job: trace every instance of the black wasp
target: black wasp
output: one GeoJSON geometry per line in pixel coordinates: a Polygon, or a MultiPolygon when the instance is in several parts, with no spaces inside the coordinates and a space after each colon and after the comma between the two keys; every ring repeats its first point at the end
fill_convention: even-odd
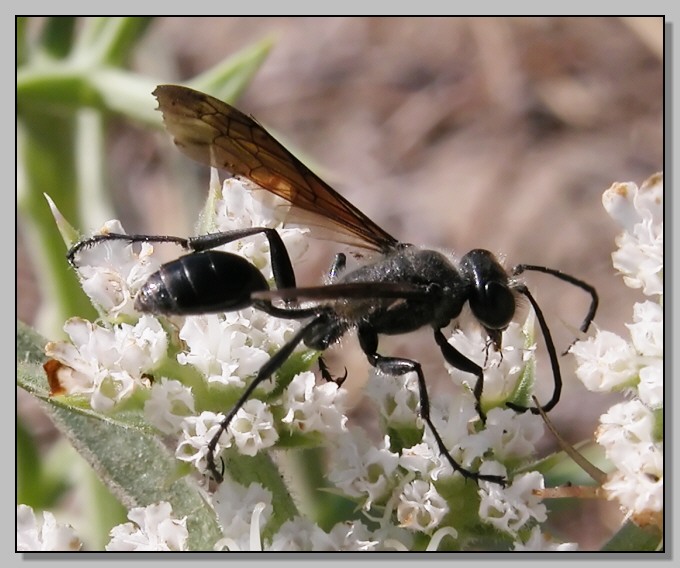
{"type": "MultiPolygon", "coordinates": [[[[264,364],[220,425],[220,429],[209,443],[207,458],[208,469],[218,482],[223,480],[214,456],[218,439],[254,390],[280,368],[300,343],[322,352],[353,328],[371,366],[391,376],[415,372],[418,380],[421,416],[431,430],[440,451],[455,470],[466,478],[505,484],[503,477],[469,471],[453,460],[430,417],[428,392],[420,363],[410,359],[386,356],[378,352],[379,334],[402,334],[429,325],[445,360],[454,367],[477,376],[474,391],[477,412],[482,420],[483,369],[449,344],[441,330],[460,315],[466,302],[497,350],[501,347],[501,335],[515,314],[519,294],[525,296],[531,304],[545,340],[554,378],[554,396],[541,409],[547,412],[558,403],[562,384],[557,355],[545,318],[527,287],[514,277],[527,270],[544,272],[586,290],[591,295],[591,305],[580,329],[586,331],[594,317],[598,302],[595,290],[586,283],[552,268],[521,264],[508,273],[490,251],[473,249],[455,263],[440,253],[399,242],[330,187],[290,153],[257,122],[224,102],[183,86],[161,85],[154,90],[167,129],[180,149],[195,160],[242,177],[289,202],[294,210],[315,215],[318,222],[336,231],[337,240],[379,253],[378,259],[353,270],[345,269],[346,256],[338,253],[329,275],[329,285],[297,289],[293,267],[280,235],[272,228],[251,228],[184,238],[169,236],[105,234],[80,241],[67,254],[73,265],[78,251],[104,240],[124,240],[132,242],[173,242],[191,252],[160,267],[141,288],[134,304],[138,311],[166,315],[186,315],[239,310],[251,306],[279,318],[307,320],[295,335],[264,364]],[[267,236],[276,289],[272,291],[260,271],[239,255],[212,250],[218,246],[259,233],[267,236]]],[[[514,411],[538,413],[538,409],[507,403],[514,411]]],[[[321,358],[320,370],[325,380],[333,380],[321,358]]]]}

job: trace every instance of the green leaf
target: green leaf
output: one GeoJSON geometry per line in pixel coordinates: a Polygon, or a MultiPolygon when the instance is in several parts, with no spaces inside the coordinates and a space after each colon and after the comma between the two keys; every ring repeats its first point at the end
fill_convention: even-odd
{"type": "Polygon", "coordinates": [[[103,17],[101,18],[85,18],[83,28],[73,54],[87,58],[94,63],[101,65],[120,66],[124,64],[139,40],[143,36],[153,19],[149,17],[103,17]]]}
{"type": "Polygon", "coordinates": [[[179,518],[187,516],[187,526],[190,534],[189,545],[190,550],[210,550],[221,535],[214,511],[204,499],[200,488],[194,479],[187,477],[177,479],[175,458],[168,448],[155,436],[136,428],[126,427],[65,409],[53,406],[50,413],[57,425],[112,492],[126,507],[145,506],[167,500],[172,506],[174,515],[179,518]]]}
{"type": "Polygon", "coordinates": [[[267,38],[246,48],[202,74],[195,77],[189,82],[189,86],[212,95],[221,100],[229,102],[234,102],[250,83],[252,79],[261,66],[273,45],[273,41],[267,38]]]}
{"type": "Polygon", "coordinates": [[[46,341],[41,335],[21,321],[17,321],[16,344],[16,358],[17,362],[41,364],[45,361],[44,346],[46,341]]]}
{"type": "Polygon", "coordinates": [[[644,527],[639,527],[629,520],[621,528],[600,550],[605,551],[632,552],[659,551],[663,545],[663,533],[657,526],[651,525],[644,527]]]}
{"type": "Polygon", "coordinates": [[[283,452],[280,461],[286,484],[293,498],[304,514],[315,522],[328,533],[337,523],[361,517],[356,511],[358,507],[356,503],[344,495],[334,493],[335,487],[325,477],[326,465],[326,454],[322,448],[311,448],[283,452]]]}
{"type": "Polygon", "coordinates": [[[65,479],[52,476],[43,466],[38,446],[28,430],[21,420],[17,420],[16,429],[16,475],[17,485],[16,500],[17,504],[26,504],[37,510],[42,510],[52,507],[67,488],[65,479]]]}
{"type": "Polygon", "coordinates": [[[47,18],[41,34],[41,46],[45,53],[56,59],[61,59],[67,56],[71,48],[73,42],[75,26],[75,17],[56,16],[47,18]]]}
{"type": "Polygon", "coordinates": [[[75,154],[74,145],[76,126],[73,117],[50,116],[37,110],[23,115],[19,122],[17,204],[19,210],[24,218],[23,233],[28,243],[36,273],[40,275],[39,282],[44,303],[39,319],[41,327],[53,337],[57,337],[66,318],[73,315],[96,316],[89,300],[81,290],[75,273],[65,260],[66,249],[43,194],[48,193],[68,219],[78,225],[77,215],[79,210],[77,200],[79,182],[75,166],[75,154]]]}

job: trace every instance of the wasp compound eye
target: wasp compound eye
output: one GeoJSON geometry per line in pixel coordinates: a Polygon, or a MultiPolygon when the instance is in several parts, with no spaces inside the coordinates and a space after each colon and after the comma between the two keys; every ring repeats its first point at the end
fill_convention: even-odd
{"type": "Polygon", "coordinates": [[[505,329],[512,319],[516,308],[515,298],[511,289],[507,272],[503,268],[493,254],[483,249],[474,249],[465,255],[461,260],[461,268],[466,276],[472,288],[469,297],[469,303],[474,315],[488,330],[500,330],[505,329]]]}
{"type": "Polygon", "coordinates": [[[497,330],[505,329],[512,319],[514,315],[516,305],[514,296],[512,292],[505,283],[496,282],[492,281],[485,284],[472,295],[470,299],[470,306],[476,318],[487,328],[497,330]]]}

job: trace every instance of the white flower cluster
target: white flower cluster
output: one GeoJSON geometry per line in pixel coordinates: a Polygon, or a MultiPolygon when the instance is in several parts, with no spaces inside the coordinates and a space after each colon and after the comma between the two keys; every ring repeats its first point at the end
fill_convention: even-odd
{"type": "Polygon", "coordinates": [[[396,471],[399,460],[399,455],[391,451],[389,436],[386,436],[381,444],[377,444],[370,440],[365,431],[358,427],[350,427],[345,435],[339,436],[334,440],[334,446],[331,453],[332,464],[329,473],[329,480],[339,488],[347,495],[363,501],[363,508],[368,511],[375,501],[385,502],[391,494],[398,479],[393,475],[396,471]]]}
{"type": "Polygon", "coordinates": [[[107,412],[130,396],[136,388],[143,386],[148,387],[147,373],[152,373],[166,355],[168,346],[167,336],[157,319],[144,315],[134,326],[125,323],[109,326],[94,324],[80,318],[70,318],[63,327],[71,342],[51,342],[46,345],[46,355],[61,363],[57,378],[61,387],[67,393],[87,396],[93,410],[107,412]]]}
{"type": "Polygon", "coordinates": [[[560,543],[556,542],[549,537],[542,533],[539,526],[535,526],[531,531],[529,538],[523,543],[516,543],[514,547],[515,551],[523,552],[550,551],[575,551],[579,547],[574,543],[560,543]]]}
{"type": "Polygon", "coordinates": [[[631,337],[627,339],[607,331],[598,330],[594,337],[576,343],[571,350],[578,362],[577,375],[589,390],[611,392],[622,391],[633,396],[631,400],[617,404],[601,417],[596,437],[615,469],[603,487],[609,499],[616,499],[628,514],[641,523],[658,518],[663,511],[663,438],[660,418],[663,407],[663,174],[659,173],[647,179],[639,189],[634,183],[616,183],[603,194],[603,204],[610,215],[620,224],[624,231],[617,239],[618,250],[612,254],[614,267],[619,270],[628,286],[641,289],[650,299],[635,304],[632,315],[633,323],[627,325],[631,337]]]}

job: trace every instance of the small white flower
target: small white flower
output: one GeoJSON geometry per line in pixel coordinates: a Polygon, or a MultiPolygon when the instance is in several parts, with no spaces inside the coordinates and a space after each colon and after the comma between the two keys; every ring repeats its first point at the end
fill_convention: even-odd
{"type": "Polygon", "coordinates": [[[660,452],[650,452],[646,454],[647,460],[639,464],[635,471],[620,470],[613,473],[603,487],[607,494],[608,499],[618,501],[626,510],[637,514],[663,511],[664,505],[663,457],[660,452]]]}
{"type": "MultiPolygon", "coordinates": [[[[380,545],[380,541],[376,539],[371,531],[361,521],[353,521],[351,522],[339,523],[334,526],[328,534],[329,548],[326,550],[341,551],[373,551],[380,545]]],[[[316,548],[313,550],[320,550],[316,548]]],[[[312,540],[315,540],[313,536],[312,540]]]]}
{"type": "Polygon", "coordinates": [[[636,225],[646,219],[660,222],[663,218],[663,173],[657,173],[646,180],[639,189],[635,183],[629,182],[616,182],[603,194],[602,201],[604,208],[615,221],[628,233],[633,233],[636,225]]]}
{"type": "MultiPolygon", "coordinates": [[[[470,434],[469,427],[470,422],[477,419],[473,395],[467,391],[463,391],[456,396],[431,398],[431,417],[451,457],[464,467],[469,467],[473,461],[487,453],[489,449],[487,441],[470,434]]],[[[433,479],[453,475],[453,469],[446,457],[442,455],[430,428],[426,427],[423,434],[423,439],[430,447],[437,465],[430,470],[433,479]]]]}
{"type": "Polygon", "coordinates": [[[619,249],[612,254],[614,267],[622,273],[626,284],[633,288],[641,288],[645,295],[663,295],[663,173],[658,173],[646,180],[639,189],[632,183],[616,183],[603,194],[603,204],[611,216],[620,223],[625,230],[616,240],[619,249]]]}
{"type": "Polygon", "coordinates": [[[334,439],[332,457],[333,463],[329,471],[329,480],[340,488],[349,496],[365,498],[363,509],[368,510],[374,502],[385,499],[391,492],[396,483],[393,475],[399,463],[399,455],[390,451],[389,436],[385,437],[382,445],[376,446],[366,435],[362,429],[349,427],[346,432],[334,439]]]}
{"type": "Polygon", "coordinates": [[[605,448],[608,458],[619,464],[624,464],[627,459],[636,459],[636,455],[631,455],[631,451],[637,455],[639,447],[645,448],[653,442],[654,414],[640,400],[631,400],[611,407],[608,412],[601,416],[600,420],[601,424],[596,433],[597,442],[605,448]]]}
{"type": "Polygon", "coordinates": [[[302,432],[309,432],[336,433],[344,430],[347,419],[344,413],[345,407],[346,391],[333,382],[327,382],[317,385],[314,373],[310,372],[304,372],[295,376],[286,390],[283,403],[284,409],[287,409],[287,414],[282,418],[282,422],[290,424],[294,428],[302,432]]]}
{"type": "Polygon", "coordinates": [[[238,542],[230,537],[224,537],[217,541],[213,548],[216,551],[228,550],[231,551],[240,551],[244,550],[253,551],[262,551],[261,530],[261,523],[260,518],[266,506],[264,502],[259,502],[254,507],[252,512],[248,536],[247,549],[245,542],[238,542]]]}
{"type": "Polygon", "coordinates": [[[427,532],[438,526],[449,510],[447,503],[437,491],[432,483],[417,479],[407,484],[400,495],[397,510],[397,517],[401,526],[416,531],[427,532]]]}
{"type": "Polygon", "coordinates": [[[537,449],[537,445],[544,434],[544,425],[541,417],[528,412],[520,414],[510,409],[496,408],[490,410],[487,416],[486,428],[470,438],[480,438],[480,447],[484,446],[493,451],[493,455],[500,460],[524,458],[534,455],[537,449]]]}
{"type": "Polygon", "coordinates": [[[131,509],[128,514],[129,523],[118,525],[110,531],[111,540],[105,547],[107,551],[179,551],[186,550],[188,535],[186,524],[187,517],[177,519],[172,517],[172,506],[166,502],[131,509]]]}
{"type": "Polygon", "coordinates": [[[408,471],[416,473],[421,477],[436,481],[441,475],[443,471],[449,471],[442,462],[439,455],[438,449],[430,444],[423,442],[407,448],[404,448],[399,458],[399,465],[408,471]]]}
{"type": "Polygon", "coordinates": [[[663,451],[661,443],[656,442],[653,437],[654,425],[654,413],[638,400],[632,400],[612,407],[601,419],[601,425],[597,432],[597,442],[604,446],[607,457],[613,462],[617,469],[603,486],[607,493],[609,499],[616,499],[629,511],[637,513],[650,512],[659,512],[663,510],[663,451]]]}
{"type": "Polygon", "coordinates": [[[663,322],[663,310],[662,306],[655,302],[647,301],[643,303],[635,303],[633,310],[633,324],[626,324],[631,334],[632,343],[637,351],[641,356],[663,358],[664,345],[663,344],[664,335],[663,322]]]}
{"type": "Polygon", "coordinates": [[[576,357],[578,366],[576,370],[576,375],[589,390],[597,392],[609,392],[615,390],[620,390],[627,386],[632,386],[636,380],[639,367],[638,356],[633,346],[622,338],[611,332],[599,330],[595,336],[583,341],[578,341],[570,348],[570,352],[576,357]]]}
{"type": "Polygon", "coordinates": [[[53,513],[43,510],[41,519],[37,518],[32,508],[26,505],[19,504],[16,511],[16,546],[18,552],[39,551],[77,551],[81,549],[82,543],[71,526],[57,523],[53,513]]]}
{"type": "Polygon", "coordinates": [[[97,376],[90,400],[90,406],[95,410],[105,412],[112,410],[115,405],[129,396],[133,393],[135,386],[135,380],[128,373],[119,371],[110,371],[112,372],[97,376]]]}
{"type": "MultiPolygon", "coordinates": [[[[182,422],[182,435],[175,451],[175,455],[177,459],[191,463],[201,472],[205,472],[207,468],[207,462],[208,444],[217,433],[225,416],[204,410],[199,416],[187,416],[182,422]]],[[[229,447],[231,443],[222,441],[228,437],[223,432],[215,449],[215,456],[219,455],[223,447],[229,447]]]]}
{"type": "MultiPolygon", "coordinates": [[[[158,270],[160,263],[153,258],[153,246],[148,243],[141,243],[140,253],[136,253],[133,246],[130,242],[118,239],[112,239],[81,250],[77,256],[78,271],[83,289],[93,302],[97,306],[112,320],[121,315],[135,315],[134,298],[138,290],[153,272],[158,270]]],[[[105,224],[98,234],[126,234],[118,220],[112,220],[105,224]]]]}
{"type": "Polygon", "coordinates": [[[376,372],[373,372],[367,383],[365,392],[376,404],[381,415],[391,425],[412,424],[418,415],[418,410],[420,399],[416,373],[409,373],[399,376],[391,376],[376,372]]]}
{"type": "Polygon", "coordinates": [[[336,524],[328,534],[319,527],[306,518],[297,517],[294,519],[286,522],[274,536],[271,543],[267,550],[272,551],[366,551],[375,550],[382,541],[362,523],[357,521],[336,524]]]}
{"type": "MultiPolygon", "coordinates": [[[[289,203],[268,192],[258,191],[257,186],[243,179],[229,178],[224,181],[221,196],[214,204],[214,210],[210,216],[214,218],[214,230],[224,231],[254,227],[267,227],[277,229],[293,263],[303,255],[307,248],[307,237],[308,229],[289,227],[283,225],[290,207],[289,203]]],[[[268,279],[272,279],[271,260],[269,244],[264,234],[258,234],[226,245],[219,249],[236,253],[252,262],[268,279]]]]}
{"type": "Polygon", "coordinates": [[[664,383],[663,360],[659,360],[641,369],[639,373],[640,381],[638,385],[638,395],[641,401],[649,407],[653,409],[662,408],[664,400],[664,383]]]}
{"type": "Polygon", "coordinates": [[[215,546],[216,551],[225,547],[231,550],[254,550],[251,540],[252,529],[257,528],[258,538],[262,528],[266,525],[273,513],[272,502],[272,494],[267,490],[257,483],[253,483],[247,488],[226,477],[213,496],[213,502],[224,536],[215,546]],[[253,527],[253,521],[257,521],[257,527],[253,527]]]}
{"type": "Polygon", "coordinates": [[[145,402],[144,411],[146,419],[164,434],[175,434],[181,431],[182,423],[187,416],[194,414],[194,400],[190,388],[183,385],[180,381],[172,380],[162,377],[159,382],[155,382],[151,387],[149,399],[145,402]]]}
{"type": "Polygon", "coordinates": [[[296,517],[293,519],[285,522],[273,537],[271,543],[266,549],[270,551],[306,551],[319,550],[319,546],[323,547],[329,545],[329,539],[327,534],[317,525],[307,518],[301,517],[296,517]]]}
{"type": "Polygon", "coordinates": [[[147,370],[152,370],[165,356],[168,345],[167,336],[159,322],[154,316],[143,315],[134,326],[123,324],[114,327],[117,347],[119,354],[116,363],[123,370],[137,377],[147,370]]]}
{"type": "Polygon", "coordinates": [[[278,348],[288,342],[297,330],[299,329],[300,323],[296,321],[283,319],[269,316],[263,312],[253,309],[248,312],[248,316],[254,328],[262,331],[267,343],[262,345],[271,346],[278,348]]]}
{"type": "MultiPolygon", "coordinates": [[[[540,497],[533,494],[534,490],[543,489],[544,483],[542,475],[537,472],[530,472],[513,478],[512,484],[505,488],[495,483],[487,482],[480,482],[480,492],[481,499],[479,511],[480,518],[491,524],[500,530],[514,535],[532,519],[543,522],[547,519],[546,508],[541,502],[540,497]]],[[[480,468],[480,473],[506,476],[505,468],[497,462],[486,461],[480,468]]]]}
{"type": "Polygon", "coordinates": [[[250,399],[240,408],[228,426],[228,430],[240,452],[245,455],[253,456],[263,449],[273,446],[279,438],[274,419],[266,404],[256,399],[250,399]]]}

